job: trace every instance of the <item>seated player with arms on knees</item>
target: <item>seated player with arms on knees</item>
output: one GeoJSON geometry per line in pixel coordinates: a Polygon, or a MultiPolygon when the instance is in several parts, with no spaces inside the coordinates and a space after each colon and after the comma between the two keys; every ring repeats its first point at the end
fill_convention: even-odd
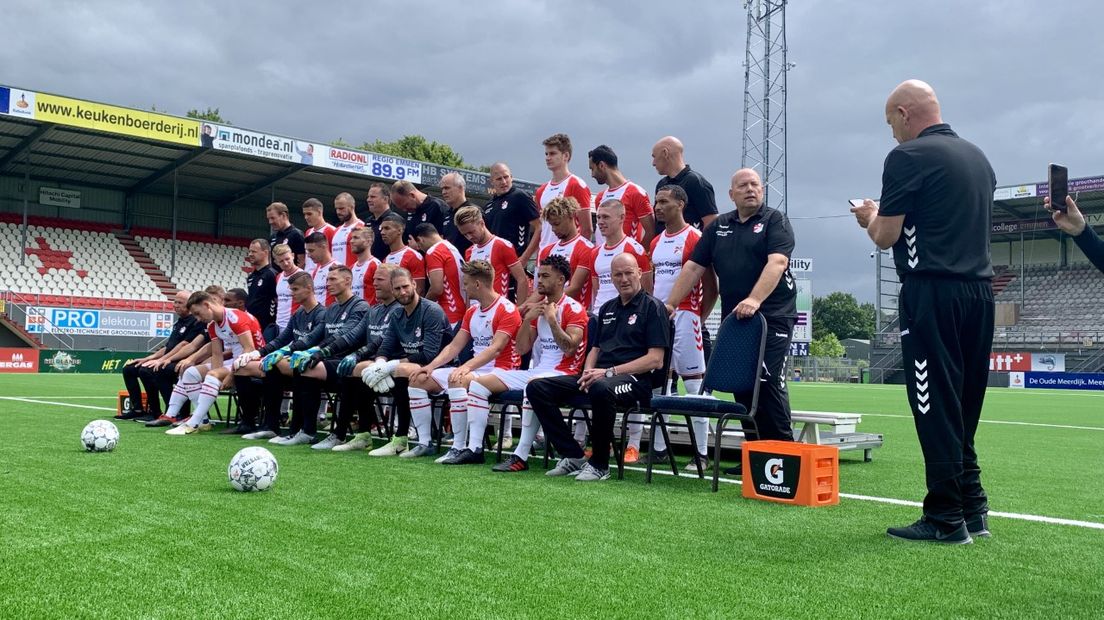
{"type": "MultiPolygon", "coordinates": [[[[162,347],[142,358],[127,361],[121,372],[130,400],[130,407],[115,417],[121,420],[155,419],[161,415],[161,407],[160,396],[163,391],[158,378],[173,362],[175,356],[186,349],[189,345],[205,328],[187,309],[187,301],[190,296],[190,291],[182,290],[176,293],[173,300],[173,310],[177,317],[169,336],[162,347]],[[148,400],[143,407],[141,386],[144,386],[148,400]]],[[[166,393],[166,402],[171,396],[171,382],[166,393]]]]}
{"type": "Polygon", "coordinates": [[[496,368],[515,369],[519,362],[514,343],[521,320],[515,305],[494,289],[494,270],[487,261],[477,260],[463,265],[464,287],[469,299],[476,302],[466,313],[459,332],[452,340],[432,361],[409,373],[409,389],[411,413],[418,432],[419,444],[407,452],[413,457],[431,454],[431,407],[430,394],[439,394],[447,389],[450,402],[450,416],[453,423],[455,458],[446,459],[452,464],[484,463],[485,459],[482,448],[483,436],[490,416],[486,406],[469,408],[467,388],[474,379],[496,368]],[[450,366],[469,342],[473,344],[473,358],[459,366],[450,366]],[[470,437],[472,447],[465,452],[470,437]]]}
{"type": "MultiPolygon", "coordinates": [[[[378,393],[391,393],[394,398],[394,411],[398,418],[396,433],[387,444],[369,452],[369,456],[420,456],[407,448],[411,414],[408,377],[415,371],[432,361],[451,340],[452,332],[444,312],[439,305],[420,296],[410,272],[404,268],[393,267],[390,282],[395,299],[400,308],[395,308],[387,315],[381,343],[373,361],[361,361],[354,368],[352,377],[358,377],[363,384],[378,393]]],[[[418,418],[419,437],[429,438],[429,411],[425,419],[418,418]]]]}
{"type": "MultiPolygon", "coordinates": [[[[235,383],[242,412],[242,438],[253,440],[274,438],[279,434],[281,410],[285,390],[291,389],[292,370],[287,358],[267,358],[270,354],[309,334],[322,319],[325,307],[318,303],[314,293],[313,280],[307,272],[300,270],[291,276],[289,284],[292,301],[297,307],[284,328],[276,338],[254,352],[248,352],[237,358],[234,365],[235,383]],[[248,429],[257,424],[260,419],[261,428],[248,429]]],[[[284,256],[289,259],[292,255],[290,250],[284,256]]]]}
{"type": "MultiPolygon", "coordinates": [[[[269,365],[287,357],[292,370],[293,414],[288,436],[271,438],[269,442],[278,445],[300,445],[313,443],[317,428],[317,412],[322,402],[322,392],[337,392],[340,388],[337,367],[345,353],[351,349],[350,344],[341,338],[344,332],[353,330],[368,312],[369,306],[365,301],[352,295],[350,270],[346,265],[336,264],[329,268],[327,279],[327,292],[335,301],[327,307],[322,317],[308,334],[266,356],[269,365]]],[[[336,445],[337,437],[332,435],[319,444],[329,449],[336,445]]]]}
{"type": "MultiPolygon", "coordinates": [[[[564,287],[570,276],[570,267],[566,258],[552,254],[543,259],[538,269],[536,284],[538,300],[530,304],[517,333],[517,350],[520,355],[533,352],[529,370],[508,370],[496,368],[472,382],[468,388],[469,407],[478,410],[488,407],[487,401],[491,396],[511,389],[524,390],[530,380],[552,376],[577,375],[581,370],[584,357],[588,316],[582,304],[564,294],[564,287]]],[[[497,472],[512,472],[528,470],[527,462],[539,427],[529,401],[525,398],[522,409],[522,430],[517,447],[508,459],[492,468],[497,472]]]]}
{"type": "Polygon", "coordinates": [[[219,391],[232,382],[231,366],[234,359],[263,345],[264,341],[259,324],[256,319],[243,310],[224,307],[220,300],[205,292],[196,292],[187,301],[189,311],[200,321],[208,323],[209,349],[209,363],[201,366],[192,366],[184,371],[180,380],[174,388],[167,413],[171,417],[176,417],[185,402],[191,400],[194,408],[191,417],[183,423],[165,432],[170,435],[187,435],[202,430],[210,430],[206,420],[207,412],[217,398],[219,391]],[[230,353],[230,359],[225,359],[224,353],[230,353]]]}
{"type": "MultiPolygon", "coordinates": [[[[341,337],[352,344],[363,343],[360,348],[346,355],[338,365],[337,371],[341,378],[340,405],[334,432],[342,443],[333,447],[333,451],[349,451],[366,449],[372,446],[371,427],[380,423],[375,410],[376,392],[366,386],[354,369],[365,360],[374,360],[383,342],[383,336],[389,325],[392,311],[401,306],[395,299],[391,283],[392,273],[400,268],[393,264],[382,263],[373,275],[374,296],[377,301],[353,331],[341,337]],[[359,420],[358,434],[347,440],[354,412],[359,420]]],[[[361,365],[362,370],[370,364],[361,365]]]]}
{"type": "Polygon", "coordinates": [[[577,475],[577,481],[608,480],[613,427],[618,407],[650,403],[654,371],[663,367],[664,353],[670,346],[667,312],[662,303],[642,288],[640,267],[634,255],[620,254],[611,261],[612,278],[619,295],[605,303],[599,310],[594,346],[587,356],[581,376],[564,376],[535,379],[528,384],[525,392],[550,444],[563,456],[554,469],[546,473],[551,476],[577,475]],[[588,462],[581,447],[574,441],[560,410],[560,404],[577,397],[581,393],[589,395],[592,414],[593,452],[588,462]]]}

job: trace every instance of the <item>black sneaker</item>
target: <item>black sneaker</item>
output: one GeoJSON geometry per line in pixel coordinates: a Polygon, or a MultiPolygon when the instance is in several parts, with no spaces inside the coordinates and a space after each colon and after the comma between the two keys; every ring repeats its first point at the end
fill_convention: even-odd
{"type": "Polygon", "coordinates": [[[233,435],[243,435],[252,433],[258,430],[255,426],[244,423],[240,423],[236,426],[227,428],[221,431],[220,434],[233,435]]]}
{"type": "Polygon", "coordinates": [[[951,532],[944,532],[923,517],[907,527],[887,528],[887,535],[892,538],[916,542],[935,542],[945,544],[969,544],[973,542],[964,522],[951,532]]]}
{"type": "Polygon", "coordinates": [[[738,476],[742,476],[742,464],[737,464],[736,466],[723,469],[723,473],[727,475],[738,476]]]}
{"type": "Polygon", "coordinates": [[[152,421],[157,419],[162,414],[159,412],[146,411],[142,413],[141,417],[134,418],[134,421],[143,423],[152,421]]]}
{"type": "Polygon", "coordinates": [[[140,409],[130,409],[120,413],[119,415],[115,416],[115,419],[120,420],[135,420],[142,417],[146,415],[144,411],[140,409]]]}
{"type": "Polygon", "coordinates": [[[967,530],[970,536],[975,537],[990,537],[991,534],[988,528],[987,514],[978,514],[967,518],[965,522],[967,530]]]}
{"type": "Polygon", "coordinates": [[[669,454],[667,450],[651,450],[646,457],[643,464],[646,465],[651,464],[653,467],[657,465],[665,465],[669,464],[669,454]]]}
{"type": "Polygon", "coordinates": [[[516,472],[525,471],[529,469],[527,461],[522,459],[512,453],[507,460],[492,467],[492,471],[497,472],[516,472]]]}
{"type": "Polygon", "coordinates": [[[470,449],[464,449],[453,459],[447,460],[442,463],[452,465],[485,464],[485,455],[483,450],[474,451],[470,449]]]}

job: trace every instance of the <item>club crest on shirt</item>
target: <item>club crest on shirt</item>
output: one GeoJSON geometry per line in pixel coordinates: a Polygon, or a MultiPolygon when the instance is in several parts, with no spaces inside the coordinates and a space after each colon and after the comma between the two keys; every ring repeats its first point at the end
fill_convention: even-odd
{"type": "Polygon", "coordinates": [[[763,231],[764,227],[765,227],[763,223],[759,222],[761,223],[756,223],[753,227],[753,233],[757,234],[763,231]]]}
{"type": "Polygon", "coordinates": [[[422,217],[422,221],[425,222],[426,222],[428,218],[428,214],[423,214],[422,217]]]}
{"type": "Polygon", "coordinates": [[[347,312],[343,312],[340,317],[340,320],[344,321],[347,317],[347,312]]]}
{"type": "Polygon", "coordinates": [[[634,312],[634,314],[630,315],[627,321],[628,326],[629,325],[634,325],[637,320],[637,316],[634,312]]]}
{"type": "Polygon", "coordinates": [[[422,331],[420,327],[416,327],[414,333],[415,338],[421,338],[422,334],[422,331]]]}

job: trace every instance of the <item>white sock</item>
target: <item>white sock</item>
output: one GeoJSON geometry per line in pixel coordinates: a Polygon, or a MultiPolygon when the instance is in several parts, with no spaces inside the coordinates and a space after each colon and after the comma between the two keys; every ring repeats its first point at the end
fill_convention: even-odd
{"type": "MultiPolygon", "coordinates": [[[[665,451],[667,448],[662,429],[657,422],[655,434],[652,438],[653,445],[656,451],[665,451]]],[[[664,413],[663,418],[665,422],[669,420],[669,416],[664,413]]]]}
{"type": "Polygon", "coordinates": [[[484,436],[489,420],[489,405],[488,400],[491,395],[490,389],[476,382],[472,382],[469,387],[468,394],[468,410],[469,426],[468,447],[474,451],[482,451],[484,442],[484,436]]]}
{"type": "MultiPolygon", "coordinates": [[[[691,418],[691,425],[697,447],[698,453],[703,456],[708,454],[708,438],[710,426],[710,422],[708,418],[697,418],[691,418]]],[[[686,392],[689,395],[696,395],[700,393],[703,381],[702,377],[694,379],[683,379],[686,392]]]]}
{"type": "Polygon", "coordinates": [[[184,386],[178,381],[173,387],[168,406],[165,415],[169,417],[177,417],[182,409],[184,404],[190,400],[188,388],[184,386]]]}
{"type": "Polygon", "coordinates": [[[642,423],[645,419],[644,414],[638,413],[633,413],[628,415],[628,422],[642,422],[638,423],[630,424],[628,433],[629,441],[629,445],[639,450],[644,426],[642,423]]]}
{"type": "Polygon", "coordinates": [[[700,391],[703,381],[702,377],[695,379],[683,379],[685,390],[687,395],[698,395],[700,391]]]}
{"type": "Polygon", "coordinates": [[[536,418],[536,417],[527,398],[523,402],[521,421],[521,433],[514,455],[523,460],[527,461],[530,455],[533,443],[541,427],[536,418]]]}
{"type": "Polygon", "coordinates": [[[427,391],[422,389],[410,387],[408,391],[410,400],[411,418],[418,435],[418,443],[429,446],[431,439],[431,402],[427,391]]]}
{"type": "Polygon", "coordinates": [[[203,423],[208,411],[217,398],[219,390],[221,386],[221,381],[214,377],[209,375],[204,380],[200,388],[196,405],[189,420],[185,423],[190,426],[197,427],[203,423]]]}
{"type": "Polygon", "coordinates": [[[467,447],[468,427],[468,392],[463,388],[449,388],[447,392],[450,402],[450,415],[453,432],[453,449],[462,450],[467,447]]]}
{"type": "Polygon", "coordinates": [[[582,446],[586,441],[587,429],[585,422],[582,420],[576,420],[574,423],[574,440],[582,446]]]}

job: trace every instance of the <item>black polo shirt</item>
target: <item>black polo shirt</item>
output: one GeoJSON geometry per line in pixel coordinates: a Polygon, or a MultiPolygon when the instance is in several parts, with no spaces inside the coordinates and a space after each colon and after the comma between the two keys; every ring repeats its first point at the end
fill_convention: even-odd
{"type": "Polygon", "coordinates": [[[514,246],[516,254],[521,255],[531,241],[531,233],[530,222],[540,217],[533,198],[515,186],[511,186],[510,190],[503,194],[492,198],[483,206],[483,214],[487,227],[493,234],[510,242],[514,246]]]}
{"type": "MultiPolygon", "coordinates": [[[[386,243],[383,242],[379,230],[381,221],[387,216],[391,214],[399,215],[405,223],[407,218],[403,213],[391,207],[380,216],[376,217],[369,210],[362,219],[366,225],[371,226],[373,233],[373,243],[370,252],[377,260],[384,261],[390,250],[386,243]]],[[[404,230],[403,237],[404,244],[408,242],[408,237],[404,230]]]]}
{"type": "Polygon", "coordinates": [[[455,209],[450,209],[447,213],[443,226],[444,230],[439,230],[439,232],[445,240],[449,241],[459,252],[463,256],[465,252],[472,244],[460,232],[455,224],[454,218],[455,212],[462,208],[469,206],[477,206],[469,200],[466,200],[455,209]]]}
{"type": "Polygon", "coordinates": [[[990,279],[994,276],[990,255],[990,241],[995,174],[984,153],[976,146],[960,137],[946,124],[937,124],[923,130],[917,138],[900,144],[889,153],[884,164],[879,214],[885,216],[905,216],[901,235],[892,248],[897,272],[902,281],[912,273],[971,280],[990,279]]]}
{"type": "Polygon", "coordinates": [[[408,237],[412,237],[417,226],[423,223],[432,223],[439,233],[443,232],[445,227],[444,223],[448,216],[450,210],[447,204],[439,198],[427,195],[426,199],[418,205],[408,219],[406,225],[404,242],[408,241],[408,237]]]}
{"type": "MultiPolygon", "coordinates": [[[[721,215],[705,229],[691,256],[692,261],[704,267],[713,267],[717,275],[721,302],[722,317],[727,316],[737,304],[749,296],[767,264],[769,254],[783,254],[789,259],[795,244],[792,228],[784,214],[768,207],[761,208],[746,221],[741,223],[737,210],[721,215]]],[[[766,317],[796,317],[796,287],[791,273],[787,267],[774,290],[761,304],[760,311],[766,317]]]]}
{"type": "Polygon", "coordinates": [[[269,265],[255,270],[247,276],[247,290],[246,311],[256,317],[262,329],[275,321],[277,308],[276,273],[269,265]]]}
{"type": "MultiPolygon", "coordinates": [[[[305,255],[305,239],[303,233],[293,225],[289,225],[287,228],[277,231],[272,232],[269,239],[270,247],[270,252],[275,249],[275,246],[282,243],[289,245],[294,255],[305,255]]],[[[275,256],[271,255],[270,259],[274,264],[275,260],[275,256]]]]}
{"type": "MultiPolygon", "coordinates": [[[[684,210],[684,217],[686,221],[696,228],[702,229],[702,221],[705,216],[718,214],[713,186],[703,176],[686,165],[675,177],[664,176],[657,182],[656,192],[668,185],[672,184],[679,185],[686,192],[688,200],[684,210]]],[[[663,222],[656,219],[656,235],[665,229],[663,222]]]]}
{"type": "Polygon", "coordinates": [[[189,314],[182,317],[178,317],[173,326],[170,334],[165,342],[164,346],[166,353],[170,351],[182,342],[190,342],[197,336],[206,331],[206,326],[198,321],[194,316],[189,314]]]}
{"type": "MultiPolygon", "coordinates": [[[[608,368],[640,358],[651,348],[671,348],[669,320],[664,303],[642,289],[627,303],[622,303],[620,296],[606,302],[599,310],[594,342],[599,351],[595,367],[608,368]]],[[[648,376],[660,373],[645,373],[637,377],[643,380],[649,380],[648,376]]]]}

